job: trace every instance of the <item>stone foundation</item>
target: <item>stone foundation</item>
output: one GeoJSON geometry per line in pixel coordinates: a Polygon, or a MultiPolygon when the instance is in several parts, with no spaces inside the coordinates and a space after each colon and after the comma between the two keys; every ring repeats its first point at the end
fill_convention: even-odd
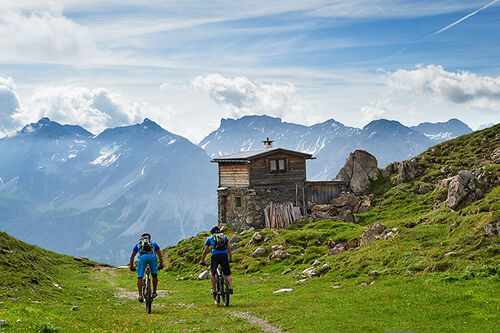
{"type": "MultiPolygon", "coordinates": [[[[253,189],[247,188],[227,188],[218,190],[218,221],[219,225],[228,225],[236,230],[240,231],[248,229],[251,227],[261,227],[265,226],[263,210],[270,202],[277,203],[282,203],[291,202],[296,206],[296,189],[294,185],[293,187],[279,187],[257,188],[253,189]]],[[[302,207],[302,190],[299,186],[298,197],[298,201],[299,207],[302,207]]]]}

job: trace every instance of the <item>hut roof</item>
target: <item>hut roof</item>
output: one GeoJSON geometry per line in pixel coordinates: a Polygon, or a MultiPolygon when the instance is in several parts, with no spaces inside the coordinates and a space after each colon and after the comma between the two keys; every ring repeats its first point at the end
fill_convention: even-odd
{"type": "Polygon", "coordinates": [[[278,153],[284,153],[303,157],[306,159],[315,159],[311,154],[279,148],[268,148],[266,149],[260,149],[248,151],[241,151],[236,153],[212,159],[212,162],[223,163],[242,163],[249,162],[257,158],[266,156],[278,153]]]}

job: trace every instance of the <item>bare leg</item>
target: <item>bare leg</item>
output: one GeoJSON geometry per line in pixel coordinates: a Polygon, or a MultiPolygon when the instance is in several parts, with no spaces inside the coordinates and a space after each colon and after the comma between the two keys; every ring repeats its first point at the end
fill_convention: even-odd
{"type": "Polygon", "coordinates": [[[234,288],[232,286],[232,279],[231,275],[227,275],[229,276],[226,276],[228,281],[229,286],[229,290],[230,289],[234,288]]]}
{"type": "Polygon", "coordinates": [[[143,282],[142,278],[138,278],[137,283],[138,290],[139,294],[139,296],[142,296],[142,280],[143,282]]]}
{"type": "Polygon", "coordinates": [[[215,275],[211,274],[210,273],[210,277],[212,286],[212,290],[214,290],[215,292],[216,288],[216,280],[215,275]]]}
{"type": "Polygon", "coordinates": [[[158,282],[158,278],[156,277],[157,278],[153,278],[153,293],[156,293],[158,282]]]}

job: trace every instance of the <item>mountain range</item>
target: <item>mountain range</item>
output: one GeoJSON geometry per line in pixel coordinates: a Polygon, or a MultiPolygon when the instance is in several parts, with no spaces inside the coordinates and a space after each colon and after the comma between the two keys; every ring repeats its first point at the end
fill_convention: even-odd
{"type": "Polygon", "coordinates": [[[246,116],[239,119],[222,119],[220,127],[211,133],[198,144],[213,158],[241,151],[261,148],[262,142],[267,137],[275,141],[275,146],[309,153],[314,155],[317,159],[308,162],[308,179],[315,180],[324,180],[334,178],[348,156],[353,150],[362,149],[366,150],[376,157],[381,168],[391,162],[405,160],[422,152],[429,147],[441,142],[472,132],[471,128],[457,119],[452,119],[444,123],[424,123],[410,128],[398,122],[384,119],[372,121],[361,129],[347,126],[333,119],[311,126],[307,126],[284,122],[280,119],[267,116],[246,116]]]}
{"type": "Polygon", "coordinates": [[[220,127],[196,145],[181,136],[170,133],[148,118],[139,124],[108,129],[96,136],[79,126],[63,125],[45,118],[26,126],[15,135],[0,139],[0,229],[23,240],[57,252],[86,257],[116,265],[126,263],[138,236],[143,232],[151,232],[155,241],[164,247],[208,228],[217,222],[217,167],[210,158],[239,151],[260,148],[267,136],[276,141],[275,146],[311,153],[318,159],[308,162],[308,179],[329,179],[334,177],[350,153],[356,149],[365,149],[377,157],[380,167],[392,161],[400,161],[414,156],[440,141],[472,131],[465,124],[453,119],[446,123],[422,124],[411,129],[395,121],[375,120],[361,129],[346,126],[334,120],[308,126],[284,122],[280,119],[266,116],[246,116],[239,119],[222,119],[220,127]]]}
{"type": "Polygon", "coordinates": [[[126,262],[140,233],[147,231],[153,235],[153,240],[164,246],[208,228],[216,219],[215,190],[217,186],[216,167],[204,151],[184,138],[170,133],[148,119],[140,124],[104,130],[98,137],[78,126],[62,125],[43,117],[39,122],[25,126],[16,136],[0,139],[0,154],[2,158],[0,169],[0,229],[40,246],[63,253],[90,257],[104,262],[122,264],[126,262]]]}

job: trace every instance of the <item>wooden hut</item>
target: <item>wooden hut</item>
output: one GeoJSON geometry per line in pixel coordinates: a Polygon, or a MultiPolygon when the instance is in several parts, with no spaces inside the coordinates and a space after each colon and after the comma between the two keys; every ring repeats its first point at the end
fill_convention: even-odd
{"type": "Polygon", "coordinates": [[[282,216],[274,224],[281,226],[296,219],[300,213],[304,214],[306,210],[306,204],[309,198],[309,184],[313,192],[316,204],[338,196],[340,183],[335,181],[311,182],[306,182],[306,160],[315,159],[311,154],[280,148],[273,148],[271,140],[267,139],[264,143],[264,149],[245,151],[213,159],[219,166],[218,211],[218,221],[220,225],[229,225],[238,230],[243,230],[253,226],[272,226],[275,216],[282,216]]]}

